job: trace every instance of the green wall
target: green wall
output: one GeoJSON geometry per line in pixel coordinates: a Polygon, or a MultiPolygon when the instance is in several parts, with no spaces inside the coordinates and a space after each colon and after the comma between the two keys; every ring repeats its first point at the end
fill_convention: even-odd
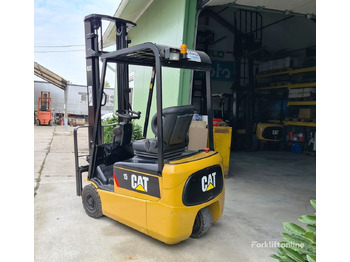
{"type": "MultiPolygon", "coordinates": [[[[185,8],[185,15],[183,35],[183,43],[187,45],[188,49],[194,49],[194,45],[195,45],[194,41],[196,21],[196,0],[187,0],[185,8]]],[[[181,70],[180,75],[180,82],[178,100],[178,105],[184,105],[189,104],[190,98],[190,92],[191,74],[191,70],[181,70]]]]}
{"type": "MultiPolygon", "coordinates": [[[[137,21],[137,26],[129,31],[129,38],[132,42],[129,46],[140,44],[146,42],[151,42],[180,48],[180,44],[187,43],[189,48],[193,48],[194,30],[196,7],[196,0],[154,0],[152,3],[137,21]]],[[[163,68],[162,72],[163,84],[163,108],[171,106],[180,105],[189,103],[190,82],[191,76],[189,70],[184,70],[169,68],[163,68]]],[[[133,110],[142,112],[142,118],[137,122],[143,126],[146,109],[151,73],[151,68],[135,66],[130,66],[129,73],[134,72],[134,89],[133,110]]],[[[156,90],[154,90],[150,118],[156,113],[156,90]]],[[[148,136],[152,136],[153,134],[150,128],[148,130],[148,136]]]]}

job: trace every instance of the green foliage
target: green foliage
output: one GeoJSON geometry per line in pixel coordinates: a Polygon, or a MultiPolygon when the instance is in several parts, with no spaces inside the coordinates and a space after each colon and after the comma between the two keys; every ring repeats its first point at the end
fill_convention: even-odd
{"type": "MultiPolygon", "coordinates": [[[[104,129],[104,143],[111,143],[113,139],[113,130],[114,126],[105,126],[104,129]]],[[[117,118],[114,114],[113,117],[108,119],[104,121],[101,122],[102,126],[112,124],[118,122],[118,116],[117,118]]]]}
{"type": "Polygon", "coordinates": [[[132,140],[139,139],[142,137],[142,127],[134,122],[133,120],[132,123],[132,140]]]}
{"type": "Polygon", "coordinates": [[[308,254],[307,257],[307,261],[310,262],[316,262],[316,255],[312,254],[308,254]]]}
{"type": "MultiPolygon", "coordinates": [[[[112,143],[113,139],[113,128],[116,126],[107,126],[105,127],[104,128],[104,143],[112,143]]],[[[138,139],[142,137],[142,127],[134,122],[133,120],[132,123],[132,140],[138,139]]],[[[113,116],[113,117],[108,119],[104,121],[102,121],[102,126],[111,124],[116,123],[118,123],[118,117],[114,115],[113,116]]]]}
{"type": "Polygon", "coordinates": [[[315,224],[316,222],[316,216],[310,215],[304,215],[300,217],[299,220],[304,223],[309,224],[315,224]]]}
{"type": "MultiPolygon", "coordinates": [[[[279,243],[279,247],[277,247],[277,254],[273,254],[269,256],[282,262],[316,262],[316,212],[315,215],[303,215],[298,218],[301,222],[306,224],[305,229],[293,223],[289,222],[284,222],[283,225],[284,229],[289,233],[281,233],[285,241],[279,243]]],[[[316,200],[309,201],[316,211],[316,200]]]]}

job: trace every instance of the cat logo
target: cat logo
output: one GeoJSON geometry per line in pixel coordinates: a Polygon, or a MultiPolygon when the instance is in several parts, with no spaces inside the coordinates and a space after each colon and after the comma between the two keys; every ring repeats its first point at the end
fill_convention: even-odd
{"type": "Polygon", "coordinates": [[[275,136],[279,135],[279,130],[272,130],[272,135],[276,135],[275,136]]]}
{"type": "Polygon", "coordinates": [[[202,188],[202,192],[205,192],[210,190],[216,187],[216,183],[215,179],[216,173],[215,171],[207,176],[203,176],[201,180],[202,188]]]}
{"type": "Polygon", "coordinates": [[[147,187],[149,179],[149,178],[144,176],[132,174],[131,177],[131,187],[136,190],[144,192],[147,192],[148,188],[147,187]]]}

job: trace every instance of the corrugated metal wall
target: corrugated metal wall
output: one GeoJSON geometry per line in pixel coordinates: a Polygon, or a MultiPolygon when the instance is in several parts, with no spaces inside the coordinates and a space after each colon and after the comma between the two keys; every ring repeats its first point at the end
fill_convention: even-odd
{"type": "MultiPolygon", "coordinates": [[[[68,85],[68,114],[75,115],[82,115],[86,116],[88,113],[88,108],[87,87],[78,85],[68,85]]],[[[49,83],[45,82],[38,81],[34,81],[34,111],[38,111],[37,110],[38,97],[40,97],[42,91],[49,91],[52,98],[53,108],[56,113],[64,113],[64,91],[61,89],[49,83]]],[[[107,94],[107,101],[106,106],[102,107],[102,115],[108,113],[113,112],[114,96],[114,89],[105,89],[105,93],[107,94]]]]}

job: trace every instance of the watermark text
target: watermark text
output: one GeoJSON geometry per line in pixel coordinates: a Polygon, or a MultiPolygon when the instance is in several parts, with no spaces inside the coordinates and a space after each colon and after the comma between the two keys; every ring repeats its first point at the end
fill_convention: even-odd
{"type": "Polygon", "coordinates": [[[251,241],[251,247],[254,248],[275,248],[279,247],[296,248],[304,248],[304,244],[302,243],[292,242],[286,243],[282,243],[278,241],[265,241],[261,242],[257,241],[251,241]]]}

